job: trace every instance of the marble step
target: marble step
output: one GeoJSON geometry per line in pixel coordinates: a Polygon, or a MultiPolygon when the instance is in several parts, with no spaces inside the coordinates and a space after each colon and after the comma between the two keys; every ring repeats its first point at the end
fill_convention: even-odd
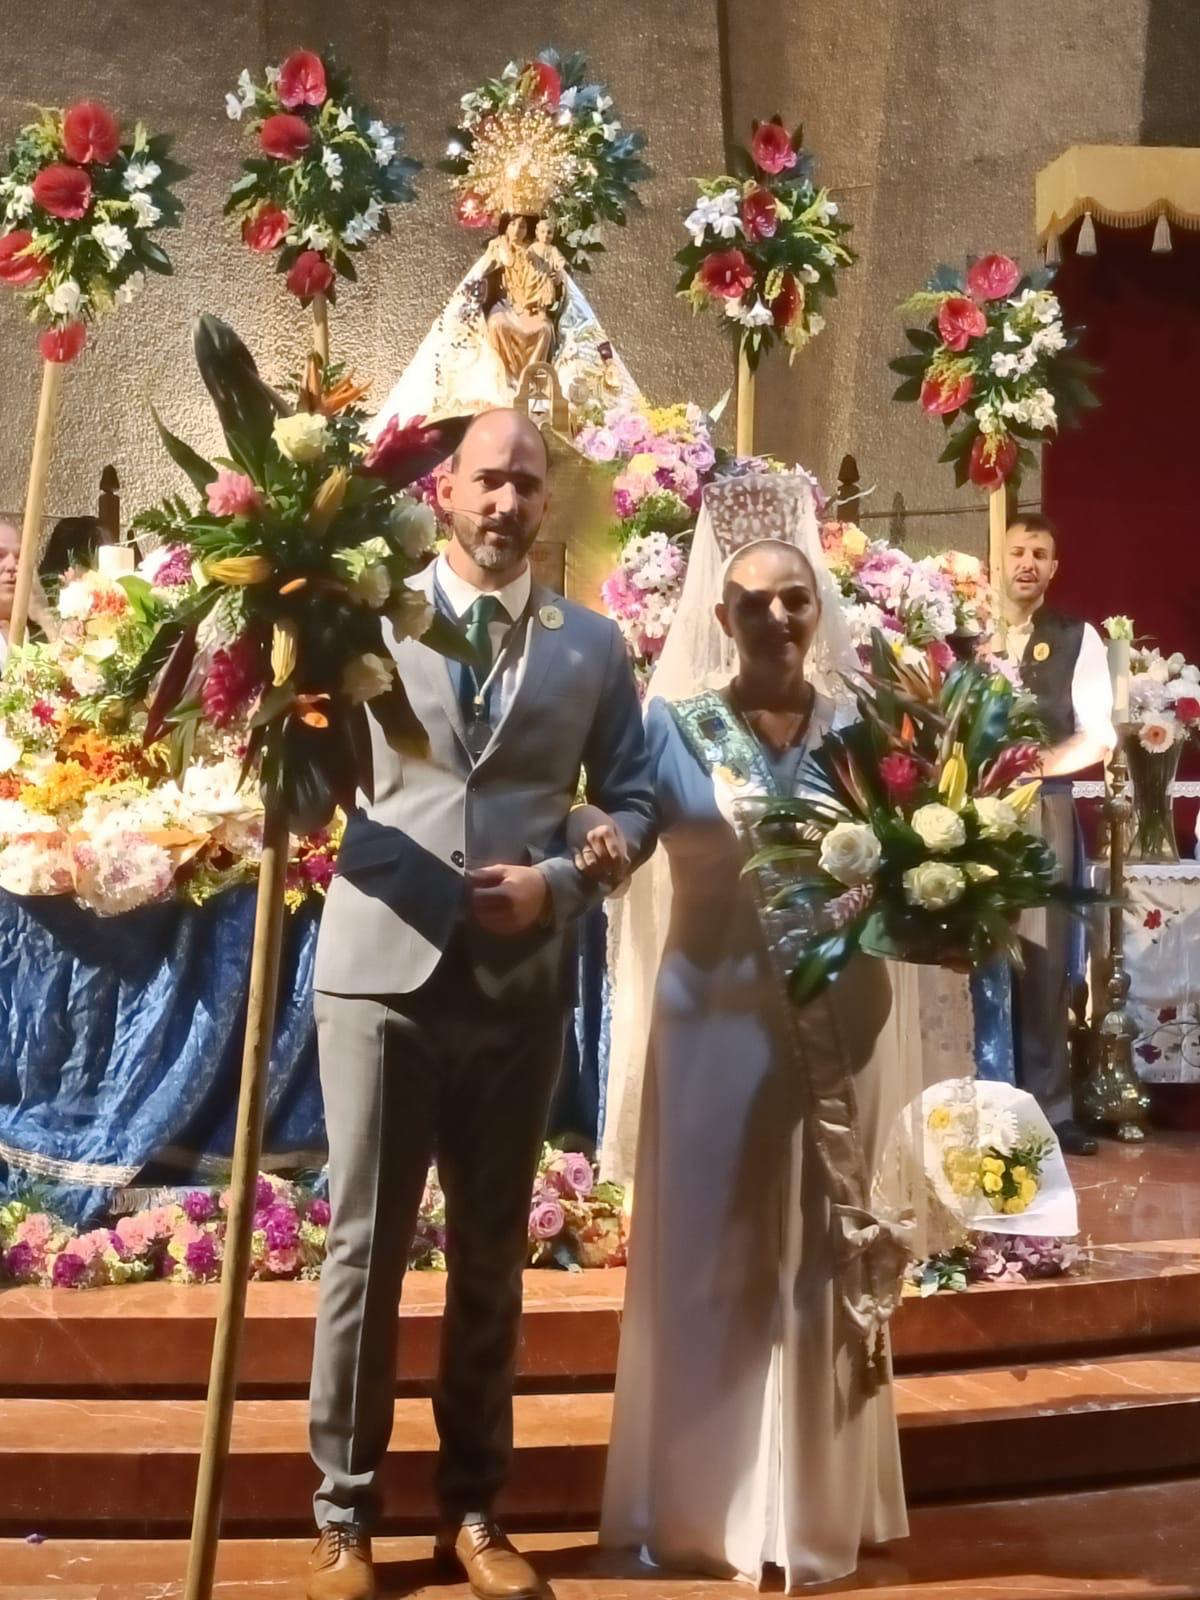
{"type": "MultiPolygon", "coordinates": [[[[999,1594],[1031,1600],[1195,1600],[1200,1562],[1200,1497],[1195,1479],[1095,1491],[915,1508],[911,1516],[911,1538],[865,1554],[857,1576],[836,1587],[843,1600],[996,1600],[999,1594]]],[[[52,1537],[40,1544],[0,1540],[0,1600],[179,1600],[187,1555],[184,1541],[75,1540],[52,1537]]],[[[655,1574],[595,1548],[593,1533],[551,1533],[517,1536],[561,1600],[745,1600],[745,1585],[655,1574]]],[[[307,1538],[227,1541],[221,1546],[216,1575],[220,1600],[269,1600],[298,1595],[311,1540],[307,1538]]],[[[428,1538],[385,1538],[374,1547],[382,1591],[419,1600],[469,1600],[468,1588],[436,1581],[430,1562],[428,1538]]]]}
{"type": "MultiPolygon", "coordinates": [[[[896,1387],[906,1478],[912,1503],[1200,1472],[1200,1347],[1160,1355],[1119,1357],[1102,1363],[1042,1364],[900,1378],[896,1387]]],[[[140,1533],[183,1531],[188,1524],[203,1414],[202,1401],[42,1399],[0,1399],[0,1533],[92,1531],[108,1526],[140,1533]]],[[[589,1527],[597,1517],[611,1415],[611,1395],[597,1393],[521,1395],[515,1407],[516,1456],[504,1514],[531,1527],[589,1527]]],[[[236,1406],[225,1502],[228,1528],[245,1532],[299,1530],[306,1525],[315,1472],[307,1453],[307,1407],[302,1400],[243,1400],[236,1406]]],[[[397,1400],[383,1487],[390,1527],[411,1532],[430,1525],[433,1512],[430,1490],[436,1438],[427,1400],[397,1400]]]]}
{"type": "MultiPolygon", "coordinates": [[[[905,1300],[894,1321],[893,1348],[898,1371],[915,1372],[1034,1359],[1061,1359],[1200,1342],[1200,1241],[1177,1240],[1099,1247],[1088,1275],[1050,1281],[974,1287],[969,1293],[905,1300]]],[[[0,1395],[132,1394],[196,1397],[205,1392],[218,1293],[216,1286],[186,1287],[158,1283],[78,1292],[12,1288],[0,1292],[0,1395]]],[[[611,1386],[617,1355],[625,1275],[620,1269],[572,1274],[544,1271],[529,1272],[519,1371],[526,1388],[582,1389],[611,1386]]],[[[310,1283],[250,1284],[242,1370],[243,1394],[305,1393],[310,1372],[317,1285],[310,1283]]],[[[444,1290],[441,1274],[412,1274],[405,1287],[397,1378],[410,1391],[428,1383],[435,1370],[444,1290]]]]}

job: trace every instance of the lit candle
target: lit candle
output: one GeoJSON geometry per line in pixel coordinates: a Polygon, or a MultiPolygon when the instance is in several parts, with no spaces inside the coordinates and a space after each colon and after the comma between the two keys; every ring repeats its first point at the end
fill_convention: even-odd
{"type": "Polygon", "coordinates": [[[111,579],[133,574],[136,566],[136,552],[131,545],[100,545],[97,552],[96,570],[101,576],[111,579]]]}
{"type": "Polygon", "coordinates": [[[1129,722],[1129,690],[1131,642],[1128,638],[1118,637],[1108,639],[1107,649],[1109,669],[1113,692],[1113,720],[1119,726],[1129,722]]]}

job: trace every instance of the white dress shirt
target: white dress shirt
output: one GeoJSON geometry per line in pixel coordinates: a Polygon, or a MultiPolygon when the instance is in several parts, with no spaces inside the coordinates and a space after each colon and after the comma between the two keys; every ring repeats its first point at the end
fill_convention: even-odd
{"type": "MultiPolygon", "coordinates": [[[[1109,752],[1116,747],[1116,735],[1112,720],[1113,698],[1106,649],[1095,628],[1085,622],[1078,656],[1073,673],[1071,690],[1076,732],[1083,732],[1109,752]]],[[[1006,632],[1006,646],[1011,659],[1021,663],[1029,646],[1036,614],[1023,623],[1009,623],[1006,632]]]]}
{"type": "Polygon", "coordinates": [[[523,675],[527,653],[527,628],[514,635],[508,649],[504,648],[515,623],[522,617],[528,606],[532,584],[532,575],[527,562],[515,577],[499,590],[481,590],[455,572],[444,553],[438,556],[435,568],[435,581],[459,621],[463,622],[475,601],[485,594],[492,594],[499,602],[504,614],[493,620],[489,628],[493,662],[497,668],[491,701],[491,723],[496,727],[507,713],[523,675]]]}

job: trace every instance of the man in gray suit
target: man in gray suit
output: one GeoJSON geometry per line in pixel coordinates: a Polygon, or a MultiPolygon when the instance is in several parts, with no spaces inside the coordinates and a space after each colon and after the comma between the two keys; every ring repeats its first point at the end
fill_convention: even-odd
{"type": "Polygon", "coordinates": [[[368,1532],[380,1506],[377,1478],[393,1426],[398,1298],[430,1157],[436,1155],[447,1206],[447,1297],[434,1410],[440,1441],[436,1486],[442,1521],[435,1550],[443,1565],[465,1574],[480,1600],[512,1600],[545,1592],[536,1575],[495,1526],[491,1513],[512,1449],[512,1391],[531,1190],[570,1005],[564,933],[597,891],[576,868],[564,831],[582,767],[590,798],[613,816],[636,862],[651,852],[655,836],[651,780],[634,680],[615,625],[533,583],[526,558],[547,505],[547,453],[542,436],[525,415],[494,410],[473,421],[437,491],[454,529],[450,544],[413,584],[429,602],[463,625],[481,660],[478,668],[458,667],[412,638],[392,644],[398,673],[430,741],[428,758],[400,757],[372,719],[373,793],[350,818],[323,917],[315,983],[321,1073],[329,1138],[332,1217],[322,1281],[311,1392],[311,1449],[324,1480],[314,1502],[321,1533],[308,1570],[309,1600],[361,1600],[375,1593],[368,1532]]]}

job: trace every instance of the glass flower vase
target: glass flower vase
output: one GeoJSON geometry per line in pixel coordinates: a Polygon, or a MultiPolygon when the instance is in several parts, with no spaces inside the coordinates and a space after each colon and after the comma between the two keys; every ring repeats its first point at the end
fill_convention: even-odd
{"type": "Polygon", "coordinates": [[[1133,791],[1132,839],[1129,854],[1131,860],[1141,862],[1179,862],[1174,823],[1172,789],[1180,759],[1182,742],[1178,739],[1165,750],[1148,750],[1141,743],[1136,728],[1131,728],[1123,734],[1133,791]]]}

